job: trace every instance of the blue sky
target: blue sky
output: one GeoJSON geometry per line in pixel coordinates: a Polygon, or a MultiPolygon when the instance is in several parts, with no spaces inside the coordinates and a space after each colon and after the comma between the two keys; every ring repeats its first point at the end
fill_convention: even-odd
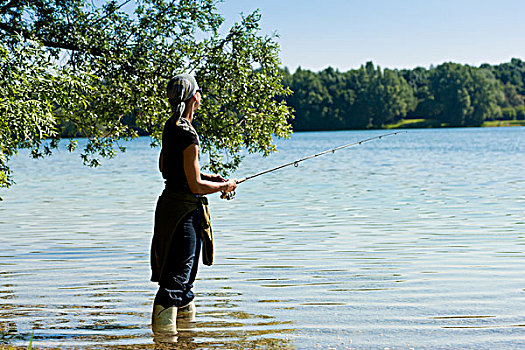
{"type": "Polygon", "coordinates": [[[258,8],[262,15],[262,30],[267,34],[278,32],[282,63],[293,71],[298,67],[318,71],[330,66],[343,71],[356,68],[370,60],[384,68],[412,68],[418,66],[427,67],[445,62],[455,62],[474,65],[485,63],[495,64],[509,61],[513,57],[525,59],[525,0],[336,0],[301,1],[297,0],[226,0],[217,6],[226,19],[226,25],[240,19],[240,12],[247,14],[258,8]]]}

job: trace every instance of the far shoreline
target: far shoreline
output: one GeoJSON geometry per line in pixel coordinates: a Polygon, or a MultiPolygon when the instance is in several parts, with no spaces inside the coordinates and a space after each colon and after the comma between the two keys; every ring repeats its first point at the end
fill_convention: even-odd
{"type": "Polygon", "coordinates": [[[481,125],[477,126],[475,125],[455,126],[439,123],[438,121],[430,119],[422,119],[405,119],[393,124],[389,124],[379,128],[353,129],[293,129],[293,132],[315,132],[338,131],[348,131],[371,130],[381,130],[404,129],[429,129],[452,128],[470,128],[493,127],[516,127],[525,126],[525,120],[502,120],[486,121],[481,125]]]}
{"type": "MultiPolygon", "coordinates": [[[[525,126],[525,120],[505,120],[485,121],[481,126],[453,126],[437,123],[437,121],[429,119],[406,119],[394,124],[389,124],[379,128],[351,129],[292,129],[292,133],[301,132],[319,132],[342,131],[352,131],[375,130],[409,129],[429,129],[452,128],[467,128],[490,127],[516,127],[525,126]]],[[[84,135],[78,135],[74,136],[70,135],[66,132],[61,134],[61,138],[67,138],[80,139],[89,138],[84,135]]],[[[141,129],[137,130],[139,137],[151,136],[151,134],[144,132],[141,129]]]]}

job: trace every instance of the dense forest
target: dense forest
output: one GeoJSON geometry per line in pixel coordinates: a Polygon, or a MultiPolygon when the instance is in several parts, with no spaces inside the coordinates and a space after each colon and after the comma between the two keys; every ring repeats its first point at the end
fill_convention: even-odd
{"type": "Polygon", "coordinates": [[[369,62],[357,69],[343,72],[329,68],[317,73],[299,68],[292,74],[285,68],[284,73],[284,84],[290,87],[294,94],[286,98],[287,103],[295,110],[295,119],[290,121],[295,131],[382,128],[397,124],[416,127],[463,126],[481,126],[484,122],[498,120],[525,120],[525,62],[519,59],[513,59],[508,63],[494,65],[484,64],[478,67],[453,63],[445,63],[435,67],[397,70],[383,69],[369,62]]]}
{"type": "MultiPolygon", "coordinates": [[[[436,67],[397,70],[383,69],[369,61],[358,69],[343,72],[330,68],[317,72],[299,68],[292,74],[286,67],[282,70],[284,86],[288,86],[294,93],[284,98],[288,105],[294,109],[294,118],[289,120],[295,131],[310,131],[384,128],[398,127],[409,128],[480,126],[489,124],[493,121],[516,121],[502,125],[525,125],[525,62],[514,57],[510,62],[497,65],[484,64],[478,67],[453,63],[444,63],[436,67]]],[[[135,115],[131,114],[123,117],[123,122],[133,128],[141,135],[149,134],[136,126],[135,115]]],[[[68,124],[63,126],[62,137],[69,137],[76,134],[68,124]]]]}

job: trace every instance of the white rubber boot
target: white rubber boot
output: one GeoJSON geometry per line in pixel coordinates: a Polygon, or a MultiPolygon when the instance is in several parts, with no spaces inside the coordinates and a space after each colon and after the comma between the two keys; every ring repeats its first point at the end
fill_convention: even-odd
{"type": "Polygon", "coordinates": [[[178,330],[182,332],[186,332],[191,331],[195,328],[195,321],[196,309],[194,301],[193,301],[188,304],[184,306],[178,308],[177,321],[178,330]]]}
{"type": "Polygon", "coordinates": [[[173,335],[177,334],[177,325],[176,321],[177,317],[177,307],[173,307],[165,308],[160,305],[154,305],[153,309],[152,320],[152,328],[154,333],[159,333],[169,335],[173,335]]]}
{"type": "Polygon", "coordinates": [[[177,318],[182,318],[186,321],[191,322],[195,322],[196,308],[194,300],[191,301],[191,302],[184,306],[178,308],[178,313],[177,318]]]}

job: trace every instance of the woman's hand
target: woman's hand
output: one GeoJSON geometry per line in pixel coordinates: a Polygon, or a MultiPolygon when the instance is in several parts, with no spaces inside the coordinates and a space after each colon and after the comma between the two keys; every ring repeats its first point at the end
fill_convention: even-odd
{"type": "Polygon", "coordinates": [[[225,193],[231,192],[235,191],[235,190],[237,186],[237,179],[231,179],[229,180],[228,180],[223,184],[224,188],[222,191],[225,193]]]}

